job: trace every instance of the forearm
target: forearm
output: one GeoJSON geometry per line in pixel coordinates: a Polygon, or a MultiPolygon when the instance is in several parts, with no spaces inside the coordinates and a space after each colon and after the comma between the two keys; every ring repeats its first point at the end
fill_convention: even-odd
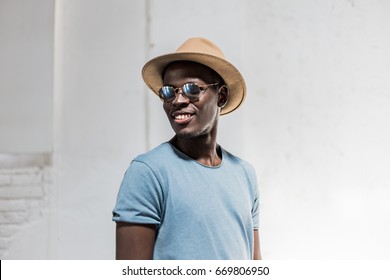
{"type": "Polygon", "coordinates": [[[260,241],[259,232],[258,230],[254,230],[254,249],[253,260],[260,260],[262,259],[260,247],[260,241]]]}

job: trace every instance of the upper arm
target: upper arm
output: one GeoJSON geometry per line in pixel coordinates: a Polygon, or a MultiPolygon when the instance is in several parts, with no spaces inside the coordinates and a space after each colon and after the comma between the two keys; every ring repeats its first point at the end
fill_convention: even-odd
{"type": "Polygon", "coordinates": [[[253,260],[260,260],[262,259],[260,247],[260,241],[259,232],[256,228],[253,233],[254,233],[254,251],[253,260]]]}
{"type": "Polygon", "coordinates": [[[153,259],[153,254],[156,232],[155,225],[124,223],[118,222],[116,228],[116,260],[126,259],[128,260],[153,259]]]}
{"type": "Polygon", "coordinates": [[[149,166],[142,162],[137,161],[133,161],[126,172],[121,184],[118,194],[116,204],[113,211],[113,220],[117,223],[116,228],[116,259],[152,259],[156,234],[156,229],[160,223],[161,211],[162,213],[163,194],[162,189],[158,180],[149,166]]]}

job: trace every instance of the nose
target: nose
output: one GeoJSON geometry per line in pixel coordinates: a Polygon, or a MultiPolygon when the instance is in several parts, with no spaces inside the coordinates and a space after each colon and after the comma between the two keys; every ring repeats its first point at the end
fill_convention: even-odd
{"type": "Polygon", "coordinates": [[[181,88],[179,88],[176,93],[175,99],[172,102],[173,105],[175,105],[188,104],[189,102],[188,98],[184,96],[181,88]]]}

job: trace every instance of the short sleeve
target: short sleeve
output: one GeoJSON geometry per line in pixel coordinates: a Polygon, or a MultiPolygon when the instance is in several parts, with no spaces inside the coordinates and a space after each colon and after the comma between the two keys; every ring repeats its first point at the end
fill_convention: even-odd
{"type": "Polygon", "coordinates": [[[248,173],[251,188],[253,200],[251,215],[252,213],[253,228],[258,230],[259,226],[259,204],[260,202],[258,185],[257,180],[256,172],[253,166],[249,164],[248,173]]]}
{"type": "Polygon", "coordinates": [[[256,184],[255,194],[255,198],[253,203],[252,212],[253,227],[254,229],[258,229],[259,227],[259,197],[257,185],[256,184]]]}
{"type": "Polygon", "coordinates": [[[159,226],[161,222],[163,203],[163,193],[160,183],[150,167],[146,164],[142,162],[134,160],[126,172],[122,181],[118,194],[116,204],[113,211],[113,216],[112,220],[116,222],[123,222],[143,224],[152,224],[159,226]]]}

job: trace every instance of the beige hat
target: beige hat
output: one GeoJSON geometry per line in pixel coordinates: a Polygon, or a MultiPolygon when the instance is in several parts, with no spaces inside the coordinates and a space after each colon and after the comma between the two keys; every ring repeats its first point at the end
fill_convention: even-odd
{"type": "Polygon", "coordinates": [[[228,89],[229,94],[227,104],[221,109],[221,115],[227,114],[238,108],[244,100],[246,93],[246,87],[244,79],[238,70],[230,63],[225,59],[222,52],[215,44],[208,40],[203,38],[190,38],[185,42],[173,53],[159,56],[147,62],[142,69],[142,77],[149,88],[158,95],[158,91],[163,85],[163,72],[168,64],[175,61],[191,61],[203,64],[214,70],[216,72],[222,77],[228,89]]]}

